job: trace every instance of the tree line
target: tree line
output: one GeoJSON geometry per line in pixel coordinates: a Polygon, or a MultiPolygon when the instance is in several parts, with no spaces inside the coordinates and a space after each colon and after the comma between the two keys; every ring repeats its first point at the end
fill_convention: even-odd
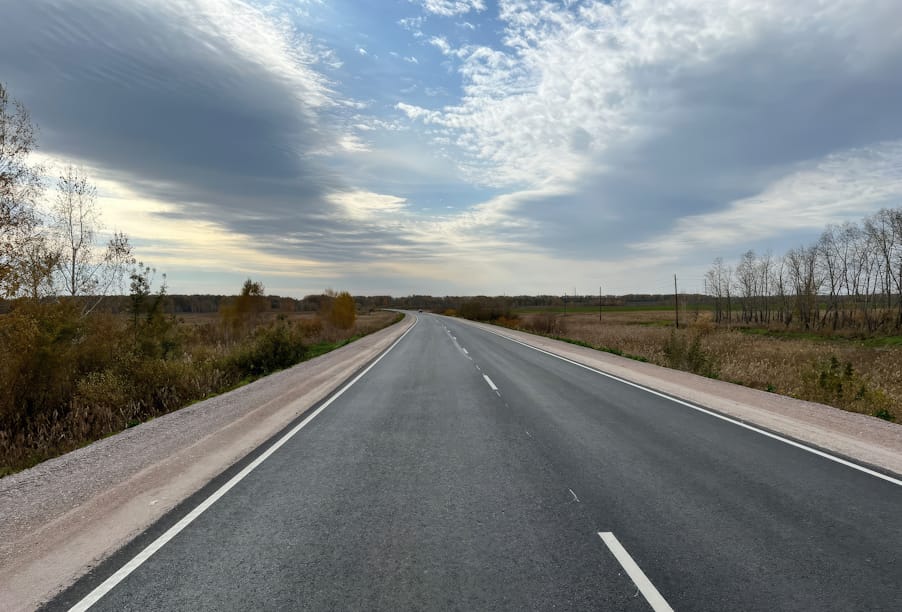
{"type": "Polygon", "coordinates": [[[879,331],[898,331],[902,326],[902,208],[881,210],[859,221],[827,226],[815,243],[788,250],[782,257],[767,253],[760,255],[751,250],[744,253],[734,269],[718,257],[705,275],[706,292],[713,297],[715,321],[719,323],[772,324],[822,330],[852,329],[871,333],[879,331]]]}

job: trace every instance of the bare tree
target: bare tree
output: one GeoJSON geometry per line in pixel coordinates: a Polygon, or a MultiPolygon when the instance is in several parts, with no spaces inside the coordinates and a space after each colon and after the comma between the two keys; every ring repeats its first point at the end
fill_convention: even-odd
{"type": "Polygon", "coordinates": [[[771,318],[770,307],[770,297],[772,289],[771,282],[773,262],[773,254],[768,250],[765,254],[758,259],[756,270],[758,290],[758,309],[760,322],[769,323],[771,318]]]}
{"type": "Polygon", "coordinates": [[[96,198],[96,188],[87,182],[86,177],[70,164],[65,169],[63,175],[59,177],[57,188],[57,196],[54,208],[54,224],[59,238],[61,255],[58,266],[64,292],[72,297],[93,293],[97,284],[95,270],[98,265],[95,255],[95,234],[99,221],[95,206],[96,198]]]}
{"type": "Polygon", "coordinates": [[[752,321],[755,310],[755,300],[758,294],[757,280],[757,258],[754,250],[749,250],[741,257],[740,261],[735,270],[735,281],[738,294],[741,299],[742,309],[742,321],[748,323],[752,321]]]}
{"type": "Polygon", "coordinates": [[[785,256],[777,259],[777,265],[773,266],[770,283],[776,292],[777,301],[779,308],[777,318],[781,323],[788,327],[791,323],[793,313],[789,301],[787,265],[785,256]]]}
{"type": "Polygon", "coordinates": [[[715,321],[719,323],[725,321],[729,323],[732,319],[731,312],[732,307],[731,302],[732,270],[729,266],[725,266],[722,258],[718,257],[713,261],[713,266],[706,274],[706,282],[709,292],[715,297],[715,321]]]}
{"type": "Polygon", "coordinates": [[[820,275],[824,280],[828,292],[828,300],[826,308],[819,324],[823,327],[832,314],[832,328],[836,331],[839,321],[839,302],[842,280],[840,248],[842,231],[840,227],[831,224],[822,234],[816,246],[817,252],[817,263],[820,275]]]}
{"type": "Polygon", "coordinates": [[[35,238],[35,231],[40,222],[34,211],[34,203],[41,191],[40,168],[30,162],[29,155],[36,147],[35,128],[26,109],[21,103],[10,98],[4,86],[0,83],[0,297],[11,297],[18,294],[24,282],[22,271],[22,256],[35,238]]]}
{"type": "Polygon", "coordinates": [[[85,303],[84,314],[88,313],[96,307],[102,298],[125,274],[127,267],[134,264],[128,237],[124,234],[116,232],[103,248],[97,245],[97,232],[101,229],[99,215],[96,208],[96,187],[89,183],[83,173],[70,164],[59,178],[57,186],[57,196],[53,209],[53,223],[58,243],[57,271],[64,292],[71,297],[82,296],[91,296],[97,299],[85,303]]]}
{"type": "Polygon", "coordinates": [[[817,260],[818,250],[813,247],[800,247],[789,251],[786,256],[789,279],[795,294],[795,309],[804,328],[809,329],[817,321],[819,308],[817,297],[822,284],[822,280],[818,273],[817,260]]]}

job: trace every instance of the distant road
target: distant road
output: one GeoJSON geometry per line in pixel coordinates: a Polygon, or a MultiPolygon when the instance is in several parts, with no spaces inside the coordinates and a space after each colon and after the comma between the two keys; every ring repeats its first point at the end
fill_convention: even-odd
{"type": "Polygon", "coordinates": [[[48,606],[56,610],[95,600],[96,610],[418,609],[599,610],[902,610],[902,486],[738,426],[459,321],[421,313],[418,324],[366,372],[297,428],[228,472],[48,606]]]}

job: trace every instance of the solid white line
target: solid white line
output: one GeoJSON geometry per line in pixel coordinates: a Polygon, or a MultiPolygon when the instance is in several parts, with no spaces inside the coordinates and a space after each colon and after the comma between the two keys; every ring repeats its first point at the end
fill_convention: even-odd
{"type": "Polygon", "coordinates": [[[300,423],[293,428],[275,443],[169,529],[71,608],[69,612],[79,612],[87,610],[185,528],[281,447],[364,376],[390,352],[418,324],[418,318],[414,315],[415,319],[414,324],[365,369],[343,387],[300,423]]]}
{"type": "Polygon", "coordinates": [[[673,612],[671,607],[635,562],[612,532],[598,532],[598,534],[635,584],[655,612],[673,612]]]}
{"type": "Polygon", "coordinates": [[[805,451],[896,485],[902,487],[902,480],[890,476],[806,445],[710,410],[611,374],[586,365],[546,350],[490,330],[484,330],[486,332],[520,345],[606,377],[711,416],[733,424],[805,451]]]}
{"type": "Polygon", "coordinates": [[[497,392],[498,388],[489,377],[485,374],[483,374],[483,377],[492,390],[497,392]]]}

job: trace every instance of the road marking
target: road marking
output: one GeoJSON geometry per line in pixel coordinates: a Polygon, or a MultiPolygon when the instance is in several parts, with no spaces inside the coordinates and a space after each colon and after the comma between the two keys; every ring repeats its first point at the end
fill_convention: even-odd
{"type": "Polygon", "coordinates": [[[655,612],[673,612],[673,610],[632,558],[612,532],[597,532],[602,540],[624,569],[655,612]]]}
{"type": "Polygon", "coordinates": [[[571,494],[573,497],[575,502],[580,502],[580,500],[572,489],[568,489],[568,490],[571,494]]]}
{"type": "Polygon", "coordinates": [[[71,608],[69,612],[81,612],[87,610],[104,596],[191,523],[287,442],[364,376],[395,348],[418,323],[418,318],[415,314],[414,324],[368,366],[313,412],[221,487],[165,532],[71,608]]]}
{"type": "Polygon", "coordinates": [[[466,348],[461,347],[461,349],[465,355],[469,355],[469,354],[466,348]]]}
{"type": "Polygon", "coordinates": [[[483,373],[483,377],[492,390],[498,392],[498,388],[489,377],[488,375],[484,374],[483,373]]]}
{"type": "Polygon", "coordinates": [[[797,448],[896,485],[902,487],[902,480],[889,476],[821,450],[817,449],[730,417],[674,397],[620,377],[597,369],[519,340],[504,335],[491,330],[484,330],[486,332],[533,350],[558,359],[608,378],[695,410],[797,448]]]}

